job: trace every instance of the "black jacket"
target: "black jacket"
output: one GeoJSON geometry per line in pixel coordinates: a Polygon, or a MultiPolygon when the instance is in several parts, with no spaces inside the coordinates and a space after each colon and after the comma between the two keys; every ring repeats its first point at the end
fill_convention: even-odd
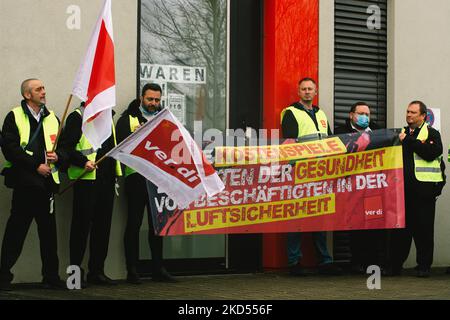
{"type": "MultiPolygon", "coordinates": [[[[45,156],[46,150],[44,137],[42,128],[34,141],[26,149],[33,152],[33,155],[28,155],[20,145],[20,135],[15,120],[14,112],[10,111],[7,115],[4,122],[2,130],[4,139],[2,147],[2,150],[6,159],[14,165],[10,168],[6,168],[1,172],[5,177],[5,186],[12,188],[30,187],[44,189],[51,192],[57,192],[58,186],[53,180],[51,176],[46,178],[40,175],[36,170],[40,165],[45,163],[45,156]]],[[[21,105],[24,111],[28,116],[30,124],[30,140],[38,127],[38,123],[30,112],[25,101],[21,101],[21,105]]],[[[67,158],[63,152],[57,150],[58,160],[55,166],[59,167],[67,158]]],[[[50,113],[45,106],[42,117],[47,117],[50,113]]]]}
{"type": "MultiPolygon", "coordinates": [[[[147,119],[143,115],[139,108],[140,106],[140,99],[135,99],[130,103],[128,107],[123,113],[119,119],[116,126],[118,143],[119,143],[129,136],[132,132],[131,131],[129,118],[130,114],[133,117],[137,117],[140,124],[146,123],[147,119]]],[[[139,179],[146,180],[142,175],[133,174],[134,178],[132,179],[139,179]]],[[[136,187],[143,184],[136,183],[136,187]]]]}
{"type": "MultiPolygon", "coordinates": [[[[284,115],[282,122],[282,135],[284,139],[291,138],[295,139],[298,138],[298,124],[296,119],[291,110],[287,110],[284,115]]],[[[314,122],[317,130],[319,130],[318,123],[315,114],[320,110],[318,106],[313,106],[314,116],[313,116],[308,111],[307,113],[311,118],[314,122]]],[[[295,102],[290,105],[300,110],[306,110],[299,102],[295,102]]],[[[328,123],[328,135],[332,135],[332,132],[328,123]]]]}
{"type": "Polygon", "coordinates": [[[443,148],[440,133],[431,127],[428,127],[429,133],[427,140],[423,142],[416,139],[420,131],[420,128],[416,128],[412,134],[409,133],[409,127],[405,127],[406,136],[402,143],[404,172],[405,194],[406,197],[412,197],[431,198],[437,196],[436,192],[439,187],[439,185],[433,182],[421,182],[416,179],[415,174],[414,153],[416,153],[423,159],[427,161],[431,161],[441,156],[443,152],[443,148]]]}
{"type": "MultiPolygon", "coordinates": [[[[74,111],[68,116],[61,138],[60,147],[68,157],[68,160],[66,166],[72,165],[83,168],[88,160],[88,158],[75,149],[82,135],[82,117],[78,112],[74,111]]],[[[115,159],[108,157],[99,164],[96,174],[97,177],[115,177],[115,159]]],[[[102,144],[101,149],[97,150],[96,161],[102,157],[114,147],[114,136],[112,135],[102,144]]]]}
{"type": "Polygon", "coordinates": [[[116,126],[118,143],[119,143],[129,136],[132,132],[131,131],[129,118],[130,114],[133,117],[137,117],[140,123],[142,124],[147,122],[146,118],[142,114],[139,108],[140,106],[140,99],[136,99],[131,102],[126,110],[122,114],[118,121],[116,126]]]}

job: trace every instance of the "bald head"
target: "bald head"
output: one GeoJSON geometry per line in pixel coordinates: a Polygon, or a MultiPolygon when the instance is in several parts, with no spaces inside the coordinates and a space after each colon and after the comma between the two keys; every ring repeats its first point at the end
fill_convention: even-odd
{"type": "Polygon", "coordinates": [[[35,78],[31,78],[23,81],[21,85],[21,94],[26,100],[25,93],[29,93],[31,89],[30,84],[30,82],[34,81],[38,81],[39,80],[35,78]]]}
{"type": "Polygon", "coordinates": [[[45,88],[42,81],[38,79],[34,78],[30,78],[23,81],[21,85],[21,93],[23,97],[30,106],[35,107],[33,106],[39,107],[46,103],[46,95],[45,88]]]}

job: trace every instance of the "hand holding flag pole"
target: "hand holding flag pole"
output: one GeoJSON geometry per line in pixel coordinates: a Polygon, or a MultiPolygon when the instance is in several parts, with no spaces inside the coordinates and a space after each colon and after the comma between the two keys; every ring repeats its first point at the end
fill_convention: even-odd
{"type": "MultiPolygon", "coordinates": [[[[74,184],[83,178],[89,171],[86,169],[84,169],[80,176],[75,180],[71,181],[71,183],[61,191],[57,193],[59,194],[57,195],[61,195],[63,194],[74,186],[74,184]]],[[[95,168],[98,168],[98,165],[105,160],[108,156],[108,154],[106,154],[93,164],[95,168]]]]}
{"type": "MultiPolygon", "coordinates": [[[[114,152],[117,148],[121,148],[122,145],[131,141],[134,139],[134,135],[138,133],[138,131],[143,127],[141,126],[134,132],[115,147],[103,156],[97,161],[95,162],[94,166],[96,167],[114,152]]],[[[73,187],[75,183],[84,177],[88,172],[88,170],[84,169],[84,170],[79,177],[75,180],[71,181],[71,182],[68,186],[58,193],[60,195],[64,194],[67,191],[73,187]]],[[[149,121],[144,125],[147,125],[154,121],[158,119],[158,115],[151,120],[149,121]]]]}
{"type": "MultiPolygon", "coordinates": [[[[73,94],[85,103],[82,122],[82,131],[94,149],[100,148],[103,142],[111,136],[112,110],[116,103],[115,84],[115,68],[114,49],[113,30],[111,8],[111,0],[105,0],[92,34],[89,43],[86,53],[78,69],[74,82],[71,96],[68,105],[73,94]]],[[[75,182],[82,178],[87,173],[86,169],[81,176],[58,194],[62,194],[73,186],[75,182]]],[[[96,162],[96,166],[105,159],[106,155],[96,162]]]]}

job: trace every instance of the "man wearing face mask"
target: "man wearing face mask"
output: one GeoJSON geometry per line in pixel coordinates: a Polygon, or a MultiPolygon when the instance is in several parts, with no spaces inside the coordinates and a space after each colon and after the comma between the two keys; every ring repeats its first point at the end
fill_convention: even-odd
{"type": "Polygon", "coordinates": [[[370,121],[370,109],[367,103],[363,102],[356,102],[351,108],[348,119],[346,119],[346,123],[344,126],[338,127],[334,130],[334,134],[341,134],[359,132],[369,132],[373,130],[380,129],[375,123],[370,121]]]}
{"type": "MultiPolygon", "coordinates": [[[[351,260],[351,270],[356,273],[365,274],[366,272],[366,268],[371,265],[384,265],[384,245],[385,231],[383,230],[354,230],[356,231],[343,232],[339,232],[338,237],[349,237],[350,242],[351,260]]],[[[373,130],[380,129],[375,123],[370,121],[370,108],[366,102],[358,102],[351,106],[348,119],[346,119],[346,124],[335,129],[335,134],[341,134],[363,132],[369,133],[373,130]]]]}
{"type": "MultiPolygon", "coordinates": [[[[167,282],[176,282],[176,279],[171,276],[163,266],[163,242],[162,237],[154,235],[154,229],[151,211],[156,209],[156,205],[149,200],[149,195],[147,187],[147,180],[138,173],[129,167],[125,167],[125,193],[127,198],[128,214],[127,223],[124,238],[125,253],[127,272],[127,282],[140,285],[141,281],[136,269],[139,258],[139,231],[142,223],[144,210],[147,207],[149,230],[148,238],[152,256],[152,278],[154,281],[167,282]]],[[[118,143],[119,143],[134,132],[143,124],[155,117],[162,109],[160,104],[162,93],[162,89],[158,84],[150,83],[143,86],[141,98],[133,100],[118,121],[117,126],[118,143]]],[[[156,186],[150,183],[149,188],[153,194],[156,190],[156,186]]]]}

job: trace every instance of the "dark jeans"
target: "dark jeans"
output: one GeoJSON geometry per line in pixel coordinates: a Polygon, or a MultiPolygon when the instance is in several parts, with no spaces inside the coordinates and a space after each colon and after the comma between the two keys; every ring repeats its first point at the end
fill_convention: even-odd
{"type": "Polygon", "coordinates": [[[2,245],[0,273],[0,279],[12,282],[13,276],[10,271],[17,261],[22,251],[25,239],[31,223],[34,218],[37,224],[40,245],[40,251],[42,263],[42,274],[44,278],[59,278],[58,272],[59,264],[57,253],[57,239],[55,214],[50,212],[50,200],[51,194],[45,190],[34,188],[19,188],[13,190],[11,213],[7,223],[2,245]]]}
{"type": "MultiPolygon", "coordinates": [[[[301,237],[302,233],[298,232],[292,232],[287,234],[287,245],[288,265],[291,266],[296,265],[303,257],[301,249],[301,237]]],[[[332,258],[328,252],[327,245],[327,239],[326,232],[312,232],[315,248],[319,259],[319,265],[329,264],[333,262],[332,258]]]]}
{"type": "Polygon", "coordinates": [[[98,275],[104,273],[104,263],[107,257],[112,217],[114,198],[114,188],[115,180],[110,178],[108,179],[98,178],[95,180],[80,180],[74,184],[73,211],[70,236],[70,264],[81,266],[86,249],[88,236],[90,235],[90,253],[88,266],[90,274],[98,275]]]}
{"type": "MultiPolygon", "coordinates": [[[[127,223],[124,237],[124,241],[126,261],[127,271],[135,271],[137,263],[139,259],[139,233],[142,223],[145,206],[147,208],[148,220],[149,228],[148,239],[151,251],[153,268],[157,269],[162,266],[163,244],[162,237],[154,235],[153,222],[151,212],[153,206],[150,205],[146,182],[145,178],[136,173],[129,176],[125,179],[125,192],[127,197],[128,213],[127,223]]],[[[153,184],[152,191],[156,193],[156,188],[153,184]]]]}

